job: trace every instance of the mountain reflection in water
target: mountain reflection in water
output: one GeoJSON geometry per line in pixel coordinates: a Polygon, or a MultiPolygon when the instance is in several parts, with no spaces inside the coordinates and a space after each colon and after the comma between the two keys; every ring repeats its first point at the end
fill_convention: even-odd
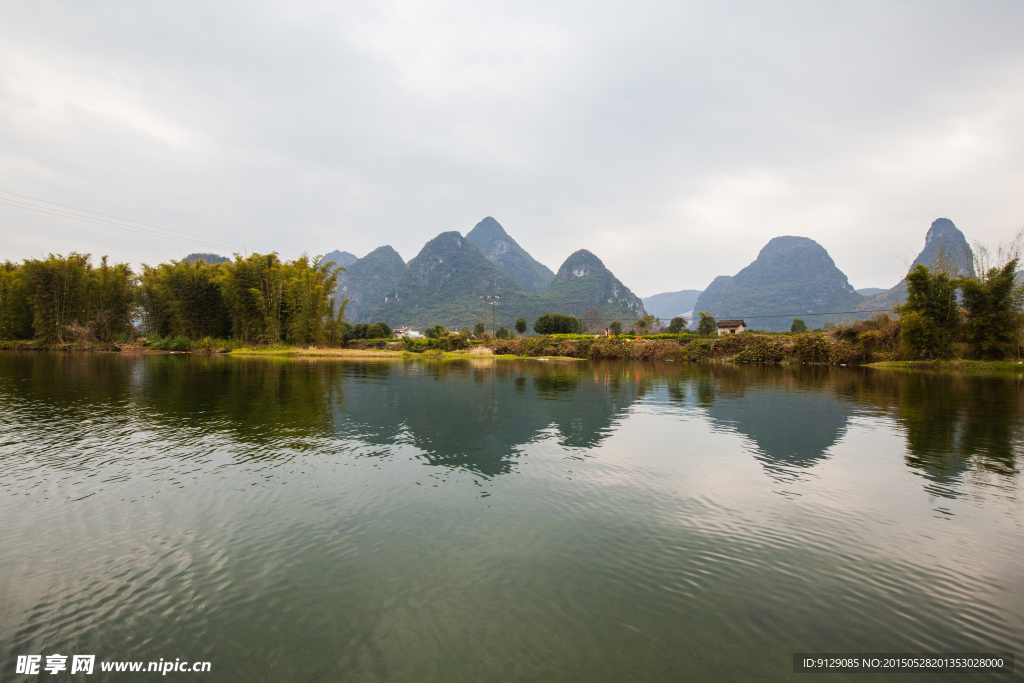
{"type": "MultiPolygon", "coordinates": [[[[97,653],[97,659],[147,661],[170,656],[213,662],[216,680],[789,680],[793,651],[1020,652],[1024,630],[1024,538],[1018,466],[1024,410],[1017,378],[890,373],[853,368],[513,361],[508,360],[355,362],[171,355],[0,353],[0,624],[0,667],[24,654],[97,653]]],[[[901,681],[928,681],[933,677],[901,673],[901,681]]]]}
{"type": "Polygon", "coordinates": [[[781,367],[647,363],[544,363],[499,360],[361,363],[213,357],[40,354],[36,356],[1,354],[2,394],[28,402],[51,420],[75,420],[76,407],[145,411],[148,417],[184,430],[212,430],[237,442],[240,459],[273,458],[322,446],[324,437],[353,437],[368,445],[408,444],[418,448],[429,465],[463,469],[488,478],[510,472],[522,446],[553,433],[562,447],[588,449],[602,442],[620,417],[646,398],[669,409],[705,415],[713,429],[735,432],[753,444],[750,452],[772,478],[792,479],[823,461],[859,411],[894,419],[906,437],[906,464],[924,478],[929,494],[955,498],[959,477],[975,468],[1006,478],[1016,476],[1024,407],[1019,379],[892,372],[825,367],[781,367]]]}

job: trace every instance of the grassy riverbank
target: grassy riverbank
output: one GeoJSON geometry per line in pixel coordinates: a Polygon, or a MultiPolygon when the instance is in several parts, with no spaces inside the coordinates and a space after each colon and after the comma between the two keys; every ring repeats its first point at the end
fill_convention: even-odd
{"type": "Polygon", "coordinates": [[[692,362],[713,361],[766,364],[791,363],[808,363],[852,365],[875,360],[889,360],[893,355],[883,351],[875,351],[868,346],[825,334],[805,334],[797,335],[752,333],[720,337],[704,338],[693,335],[682,335],[676,338],[641,339],[621,337],[584,337],[577,335],[557,335],[508,340],[497,340],[487,343],[497,353],[524,357],[543,356],[561,356],[599,360],[680,361],[692,362]]]}
{"type": "MultiPolygon", "coordinates": [[[[488,346],[476,345],[464,350],[453,351],[431,350],[420,353],[415,353],[404,350],[399,343],[396,348],[377,349],[373,348],[324,348],[316,347],[302,348],[282,346],[259,348],[245,347],[231,351],[229,355],[236,356],[272,357],[311,359],[406,360],[417,359],[456,360],[462,359],[487,360],[498,360],[519,359],[524,357],[510,354],[495,354],[488,346]]],[[[582,359],[562,356],[530,356],[536,360],[556,360],[577,361],[582,359]]]]}
{"type": "Polygon", "coordinates": [[[465,348],[448,349],[391,341],[358,341],[341,348],[275,346],[259,348],[245,347],[231,351],[232,355],[340,358],[473,358],[477,357],[550,359],[753,363],[758,364],[803,363],[853,365],[876,360],[892,360],[892,354],[872,351],[862,345],[824,334],[787,335],[783,334],[744,334],[726,337],[704,338],[693,335],[668,336],[659,334],[656,338],[598,337],[579,335],[551,335],[467,343],[465,348]]]}
{"type": "Polygon", "coordinates": [[[526,358],[556,360],[595,360],[711,362],[750,364],[782,364],[861,365],[884,370],[953,372],[981,374],[1024,374],[1024,364],[1020,360],[986,361],[960,359],[911,361],[901,358],[897,336],[886,329],[840,329],[827,333],[751,333],[707,338],[689,334],[638,338],[573,335],[551,335],[499,340],[418,340],[414,343],[396,340],[353,340],[340,347],[303,347],[283,345],[246,346],[231,340],[206,339],[187,341],[176,338],[109,344],[78,342],[42,345],[32,341],[0,342],[0,349],[23,350],[95,351],[130,353],[229,353],[235,356],[368,360],[436,359],[445,360],[526,358]]]}
{"type": "Polygon", "coordinates": [[[886,361],[866,364],[865,366],[877,369],[909,372],[920,371],[989,374],[1024,374],[1024,361],[993,361],[961,360],[907,361],[886,361]]]}

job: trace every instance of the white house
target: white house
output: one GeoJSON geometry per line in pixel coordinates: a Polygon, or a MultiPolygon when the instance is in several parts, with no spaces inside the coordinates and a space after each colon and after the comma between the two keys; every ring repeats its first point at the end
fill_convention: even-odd
{"type": "Polygon", "coordinates": [[[719,336],[741,333],[746,329],[745,321],[737,319],[729,319],[717,321],[717,331],[719,336]]]}

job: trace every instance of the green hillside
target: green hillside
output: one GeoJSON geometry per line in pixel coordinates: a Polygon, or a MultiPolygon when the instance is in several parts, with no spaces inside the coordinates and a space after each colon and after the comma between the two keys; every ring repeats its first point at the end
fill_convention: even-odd
{"type": "Polygon", "coordinates": [[[732,277],[718,277],[698,298],[695,311],[711,311],[717,319],[742,318],[750,328],[765,330],[789,330],[793,317],[803,317],[810,326],[817,327],[827,322],[842,322],[855,316],[841,312],[856,310],[866,299],[857,294],[824,248],[810,238],[785,236],[772,239],[761,251],[756,260],[732,277]]]}
{"type": "Polygon", "coordinates": [[[395,284],[405,270],[405,263],[399,254],[390,246],[382,246],[347,266],[347,271],[339,273],[338,283],[339,299],[349,298],[349,302],[346,311],[346,318],[353,322],[369,322],[367,315],[382,303],[385,295],[395,284]]]}
{"type": "MultiPolygon", "coordinates": [[[[427,243],[416,257],[409,261],[401,275],[384,294],[378,305],[362,316],[367,320],[382,320],[393,326],[406,325],[421,329],[431,324],[441,324],[451,328],[471,327],[484,316],[484,304],[480,297],[486,295],[500,296],[497,312],[497,324],[512,327],[517,316],[538,316],[540,308],[539,297],[528,291],[489,261],[474,244],[456,231],[440,234],[427,243]]],[[[491,325],[491,313],[487,307],[487,325],[491,325]]]]}
{"type": "Polygon", "coordinates": [[[543,297],[553,311],[571,314],[582,317],[592,309],[599,309],[607,320],[619,319],[626,323],[646,315],[643,302],[609,271],[597,256],[586,250],[578,250],[563,263],[543,297]]]}
{"type": "Polygon", "coordinates": [[[541,294],[547,289],[555,274],[547,267],[537,261],[509,236],[499,223],[493,217],[487,217],[482,220],[466,235],[467,239],[478,247],[486,258],[526,289],[536,294],[541,294]]]}

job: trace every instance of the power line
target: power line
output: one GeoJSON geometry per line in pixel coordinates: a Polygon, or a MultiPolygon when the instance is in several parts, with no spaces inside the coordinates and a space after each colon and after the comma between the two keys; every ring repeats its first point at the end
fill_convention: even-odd
{"type": "Polygon", "coordinates": [[[201,235],[154,225],[41,199],[7,191],[0,190],[0,194],[10,195],[53,206],[42,206],[19,200],[0,197],[1,204],[102,226],[111,227],[136,233],[195,244],[209,248],[223,249],[228,248],[246,250],[244,245],[201,235]],[[81,215],[75,212],[93,215],[81,215]],[[52,207],[65,207],[60,209],[52,207]]]}
{"type": "MultiPolygon", "coordinates": [[[[216,245],[209,242],[204,242],[196,239],[164,235],[150,231],[120,225],[98,220],[94,220],[87,217],[80,217],[48,210],[44,208],[34,208],[33,210],[42,213],[107,227],[112,227],[134,233],[150,236],[154,236],[197,245],[204,248],[224,248],[220,245],[216,245]]],[[[0,204],[6,205],[18,208],[30,208],[16,204],[13,204],[0,197],[0,204]]]]}
{"type": "Polygon", "coordinates": [[[886,309],[870,309],[854,311],[827,312],[819,313],[772,314],[772,315],[757,314],[735,315],[723,315],[719,317],[722,319],[744,318],[748,317],[752,319],[775,318],[805,317],[815,316],[838,315],[865,313],[871,313],[892,312],[892,308],[886,309]]]}
{"type": "Polygon", "coordinates": [[[46,207],[37,207],[25,206],[0,197],[0,204],[32,210],[42,213],[107,227],[112,227],[139,234],[160,237],[193,244],[207,248],[223,248],[223,246],[197,239],[165,235],[141,228],[137,228],[133,226],[126,226],[88,217],[78,216],[57,210],[51,210],[46,207]]]}
{"type": "Polygon", "coordinates": [[[207,238],[201,235],[176,230],[142,222],[84,209],[77,207],[32,197],[2,190],[0,190],[0,194],[6,194],[44,203],[71,209],[77,211],[96,215],[136,224],[164,231],[177,233],[211,241],[220,242],[231,245],[240,246],[234,243],[224,241],[213,238],[207,238]]]}
{"type": "MultiPolygon", "coordinates": [[[[752,320],[770,318],[799,318],[815,316],[844,315],[866,313],[892,313],[892,308],[886,309],[869,309],[854,311],[848,311],[813,313],[775,314],[766,315],[762,314],[730,315],[719,315],[716,319],[738,319],[749,318],[752,320]]],[[[600,320],[601,318],[583,316],[579,316],[580,319],[590,322],[600,320]]],[[[656,321],[662,321],[661,317],[656,317],[656,321]]]]}

